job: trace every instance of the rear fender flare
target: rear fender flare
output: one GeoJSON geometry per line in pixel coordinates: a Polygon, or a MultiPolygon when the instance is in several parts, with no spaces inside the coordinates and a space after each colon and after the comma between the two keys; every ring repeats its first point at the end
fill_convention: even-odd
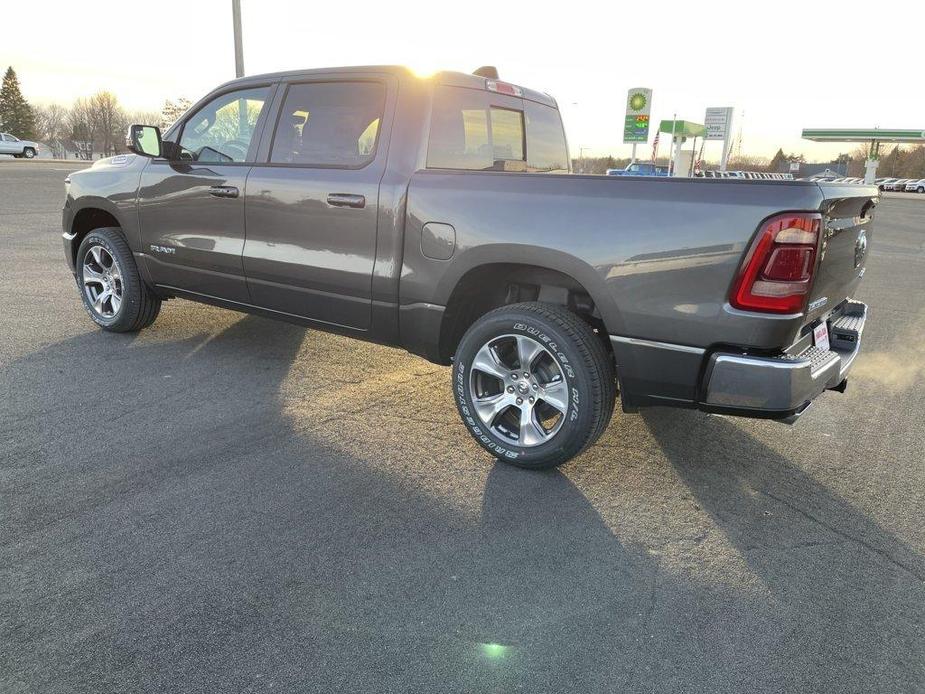
{"type": "Polygon", "coordinates": [[[434,302],[446,306],[458,283],[469,271],[485,265],[496,264],[517,264],[537,266],[569,276],[585,288],[600,313],[608,333],[620,334],[624,322],[621,313],[602,276],[593,266],[570,254],[548,248],[515,244],[498,243],[483,245],[470,249],[456,256],[438,283],[434,296],[434,302]]]}

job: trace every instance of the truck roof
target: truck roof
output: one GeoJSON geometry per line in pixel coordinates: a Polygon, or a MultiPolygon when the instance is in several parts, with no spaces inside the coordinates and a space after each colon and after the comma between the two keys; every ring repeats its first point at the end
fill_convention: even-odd
{"type": "MultiPolygon", "coordinates": [[[[486,84],[489,80],[484,77],[456,71],[440,71],[426,76],[417,74],[410,67],[399,65],[379,65],[377,66],[353,66],[301,69],[249,75],[233,80],[221,85],[223,88],[232,85],[286,78],[331,74],[393,74],[401,77],[425,81],[432,80],[436,84],[486,90],[486,84]]],[[[554,98],[548,94],[515,84],[522,92],[523,98],[555,108],[557,104],[554,98]]],[[[506,83],[502,78],[498,82],[506,83]]]]}

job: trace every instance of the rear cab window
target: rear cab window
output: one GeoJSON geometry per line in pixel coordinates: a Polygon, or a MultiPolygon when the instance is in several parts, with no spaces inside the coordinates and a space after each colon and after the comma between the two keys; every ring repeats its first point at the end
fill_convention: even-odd
{"type": "Polygon", "coordinates": [[[472,88],[440,85],[435,88],[426,166],[430,168],[482,171],[532,172],[568,171],[567,147],[559,113],[556,109],[524,99],[472,88]]]}

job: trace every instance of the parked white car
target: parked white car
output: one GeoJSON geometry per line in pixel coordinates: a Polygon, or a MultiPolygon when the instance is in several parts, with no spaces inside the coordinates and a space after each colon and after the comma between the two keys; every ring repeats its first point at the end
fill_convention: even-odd
{"type": "Polygon", "coordinates": [[[894,177],[887,177],[883,178],[880,178],[875,181],[875,183],[881,191],[889,189],[888,187],[892,185],[897,179],[894,177]]]}
{"type": "Polygon", "coordinates": [[[906,183],[905,190],[907,192],[925,193],[925,178],[921,179],[911,180],[906,183]]]}
{"type": "Polygon", "coordinates": [[[0,154],[10,154],[17,158],[23,158],[31,159],[38,155],[38,145],[34,142],[20,139],[9,133],[0,133],[0,154]]]}

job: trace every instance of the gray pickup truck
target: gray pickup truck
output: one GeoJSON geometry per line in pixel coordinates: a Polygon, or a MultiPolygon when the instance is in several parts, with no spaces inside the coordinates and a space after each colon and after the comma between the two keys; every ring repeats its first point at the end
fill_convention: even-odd
{"type": "Polygon", "coordinates": [[[625,412],[656,404],[794,421],[823,390],[842,390],[860,344],[867,306],[850,298],[864,273],[878,191],[875,187],[796,182],[570,175],[568,148],[555,100],[546,94],[500,81],[490,70],[419,77],[402,67],[370,67],[297,71],[242,78],[215,89],[165,132],[140,124],[129,129],[130,154],[110,158],[69,176],[63,218],[64,249],[86,311],[104,331],[135,331],[152,324],[163,300],[181,297],[404,348],[438,364],[452,364],[452,387],[463,422],[478,443],[500,460],[535,469],[563,463],[593,443],[607,427],[618,392],[625,412]]]}

